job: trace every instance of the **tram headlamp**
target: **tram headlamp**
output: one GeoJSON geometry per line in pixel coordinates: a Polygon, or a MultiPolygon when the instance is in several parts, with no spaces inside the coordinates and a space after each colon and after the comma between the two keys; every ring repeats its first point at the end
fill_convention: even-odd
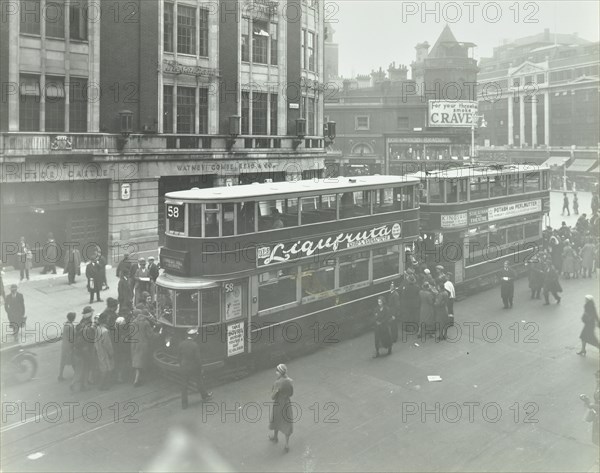
{"type": "Polygon", "coordinates": [[[167,337],[165,341],[165,345],[168,349],[170,347],[171,343],[171,337],[167,337]]]}

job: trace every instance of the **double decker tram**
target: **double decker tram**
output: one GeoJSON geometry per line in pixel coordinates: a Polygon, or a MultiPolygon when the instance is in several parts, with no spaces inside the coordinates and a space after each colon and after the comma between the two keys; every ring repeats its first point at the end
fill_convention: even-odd
{"type": "Polygon", "coordinates": [[[377,295],[388,292],[390,283],[402,274],[406,247],[412,246],[419,236],[418,178],[405,176],[363,176],[357,177],[256,184],[172,192],[166,195],[166,245],[160,249],[160,262],[164,271],[157,280],[157,306],[163,341],[155,354],[155,360],[163,369],[174,366],[177,345],[189,328],[199,327],[205,365],[240,367],[270,362],[363,332],[369,327],[377,295]]]}
{"type": "Polygon", "coordinates": [[[541,249],[544,216],[550,211],[549,168],[532,165],[485,166],[477,165],[427,172],[421,172],[411,175],[421,179],[420,198],[421,238],[416,250],[430,266],[442,265],[446,272],[452,275],[458,292],[464,294],[495,284],[497,273],[502,267],[504,261],[508,261],[517,273],[522,272],[525,263],[541,249]]]}

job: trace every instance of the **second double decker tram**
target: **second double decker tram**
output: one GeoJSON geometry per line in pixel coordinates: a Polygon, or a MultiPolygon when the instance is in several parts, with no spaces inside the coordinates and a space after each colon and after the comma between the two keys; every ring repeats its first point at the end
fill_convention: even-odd
{"type": "Polygon", "coordinates": [[[417,246],[417,251],[430,266],[442,265],[447,273],[452,274],[458,291],[464,293],[488,286],[496,282],[497,274],[506,260],[518,272],[522,270],[525,262],[536,255],[541,248],[543,223],[550,209],[549,180],[549,168],[533,165],[486,166],[477,165],[413,174],[421,179],[420,194],[421,240],[417,246]]]}
{"type": "Polygon", "coordinates": [[[160,251],[161,267],[165,270],[157,280],[158,314],[165,340],[155,357],[159,363],[168,364],[173,361],[174,349],[190,327],[200,327],[202,347],[207,364],[239,363],[257,359],[274,360],[297,349],[334,341],[365,330],[370,323],[376,296],[389,290],[389,283],[403,273],[405,248],[412,245],[419,236],[418,179],[405,176],[365,176],[359,177],[257,184],[173,192],[166,195],[166,244],[160,251]]]}

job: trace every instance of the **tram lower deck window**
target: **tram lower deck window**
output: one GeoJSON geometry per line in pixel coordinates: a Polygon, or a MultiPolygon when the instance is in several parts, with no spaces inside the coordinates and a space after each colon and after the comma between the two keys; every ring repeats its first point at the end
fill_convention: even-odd
{"type": "Polygon", "coordinates": [[[293,272],[286,274],[286,270],[282,271],[271,271],[263,273],[259,275],[259,311],[281,306],[291,303],[296,302],[297,298],[296,293],[296,269],[294,268],[293,272]]]}
{"type": "Polygon", "coordinates": [[[220,322],[221,306],[221,290],[218,286],[214,288],[207,289],[200,291],[201,301],[201,305],[202,325],[212,324],[220,322]]]}
{"type": "Polygon", "coordinates": [[[541,225],[539,220],[535,222],[527,223],[524,226],[524,236],[527,240],[527,238],[532,238],[539,237],[540,235],[540,229],[541,225]]]}
{"type": "Polygon", "coordinates": [[[346,286],[361,282],[368,281],[369,275],[369,253],[366,252],[345,256],[341,256],[339,260],[340,264],[339,269],[339,283],[340,287],[346,286]]]}
{"type": "Polygon", "coordinates": [[[182,290],[177,292],[176,290],[175,325],[180,326],[199,326],[199,294],[197,290],[182,290]]]}
{"type": "Polygon", "coordinates": [[[395,245],[390,247],[379,249],[373,251],[373,278],[374,280],[400,274],[400,245],[395,245]]]}
{"type": "Polygon", "coordinates": [[[335,267],[331,266],[324,266],[320,267],[318,264],[302,265],[302,296],[304,297],[318,294],[332,290],[335,288],[335,267]]]}

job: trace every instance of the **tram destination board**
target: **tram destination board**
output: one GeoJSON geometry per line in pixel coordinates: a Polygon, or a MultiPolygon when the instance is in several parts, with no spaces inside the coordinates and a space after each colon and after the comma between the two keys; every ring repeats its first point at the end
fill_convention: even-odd
{"type": "Polygon", "coordinates": [[[360,229],[352,231],[328,234],[322,237],[315,237],[308,239],[290,241],[257,248],[257,267],[262,267],[308,257],[321,255],[337,251],[373,245],[399,239],[402,235],[400,222],[388,224],[380,225],[365,229],[360,229]]]}
{"type": "Polygon", "coordinates": [[[166,248],[162,248],[160,252],[160,266],[169,272],[184,276],[189,276],[189,252],[178,251],[166,248]]]}

